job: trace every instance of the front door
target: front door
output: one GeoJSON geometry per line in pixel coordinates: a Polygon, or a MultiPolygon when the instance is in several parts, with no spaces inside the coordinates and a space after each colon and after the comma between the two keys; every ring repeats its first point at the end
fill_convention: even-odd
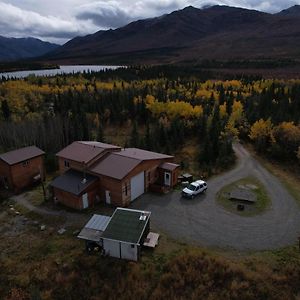
{"type": "Polygon", "coordinates": [[[111,198],[110,191],[106,190],[105,192],[106,200],[106,204],[111,204],[111,198]]]}
{"type": "Polygon", "coordinates": [[[86,193],[82,195],[83,209],[89,208],[88,207],[88,194],[86,193]]]}
{"type": "Polygon", "coordinates": [[[171,186],[171,173],[167,172],[165,172],[164,180],[164,184],[167,186],[171,186]]]}

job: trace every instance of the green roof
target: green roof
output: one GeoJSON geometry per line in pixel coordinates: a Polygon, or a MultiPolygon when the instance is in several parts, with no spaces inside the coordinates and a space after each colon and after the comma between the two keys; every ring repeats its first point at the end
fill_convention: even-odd
{"type": "Polygon", "coordinates": [[[112,217],[102,236],[102,238],[121,241],[131,243],[138,244],[141,236],[149,219],[150,212],[146,212],[135,210],[117,208],[112,217]],[[143,213],[146,217],[142,220],[139,219],[143,213]]]}

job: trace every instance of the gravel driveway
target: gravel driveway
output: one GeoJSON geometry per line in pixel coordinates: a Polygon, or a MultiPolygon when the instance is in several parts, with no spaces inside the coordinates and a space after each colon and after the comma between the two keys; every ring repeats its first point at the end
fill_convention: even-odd
{"type": "Polygon", "coordinates": [[[159,196],[151,194],[146,194],[133,203],[131,207],[137,209],[148,210],[152,212],[151,221],[154,228],[165,232],[171,236],[182,240],[200,245],[209,246],[214,246],[224,248],[232,248],[240,250],[260,250],[273,249],[289,245],[295,243],[300,235],[300,210],[298,205],[276,177],[271,174],[256,161],[242,145],[236,144],[234,149],[238,157],[238,163],[236,167],[228,173],[214,178],[208,181],[208,189],[205,195],[201,195],[192,200],[186,199],[182,199],[179,191],[175,191],[164,196],[159,196]],[[269,195],[272,200],[272,204],[268,211],[263,214],[252,217],[243,217],[229,212],[225,210],[215,202],[217,192],[223,187],[240,179],[249,176],[255,176],[264,184],[269,195]]]}

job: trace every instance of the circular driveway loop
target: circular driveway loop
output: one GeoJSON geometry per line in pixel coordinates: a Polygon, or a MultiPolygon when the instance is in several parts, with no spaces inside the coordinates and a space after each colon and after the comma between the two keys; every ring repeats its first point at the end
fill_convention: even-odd
{"type": "Polygon", "coordinates": [[[181,198],[180,191],[175,191],[163,196],[159,196],[151,194],[146,194],[132,204],[132,208],[152,211],[151,220],[154,227],[168,234],[174,238],[201,245],[225,248],[232,248],[240,250],[262,250],[273,249],[289,245],[295,243],[300,235],[300,211],[299,207],[293,198],[286,190],[277,178],[271,174],[256,161],[242,145],[236,144],[234,149],[238,157],[238,164],[234,169],[227,173],[212,179],[208,181],[208,189],[205,195],[201,195],[192,200],[181,198]],[[215,202],[217,192],[223,187],[242,178],[249,176],[254,176],[260,180],[264,185],[272,201],[272,205],[265,213],[252,217],[243,217],[229,212],[225,210],[215,202]]]}

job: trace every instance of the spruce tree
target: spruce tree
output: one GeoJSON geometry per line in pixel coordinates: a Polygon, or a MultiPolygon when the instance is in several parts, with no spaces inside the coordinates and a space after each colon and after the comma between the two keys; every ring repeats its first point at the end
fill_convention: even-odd
{"type": "Polygon", "coordinates": [[[6,120],[6,121],[10,119],[10,115],[11,115],[10,109],[6,100],[3,100],[1,103],[2,115],[3,113],[4,120],[6,120]]]}
{"type": "Polygon", "coordinates": [[[134,120],[133,124],[130,140],[130,146],[133,147],[138,147],[139,145],[139,134],[137,128],[137,124],[134,120]]]}

